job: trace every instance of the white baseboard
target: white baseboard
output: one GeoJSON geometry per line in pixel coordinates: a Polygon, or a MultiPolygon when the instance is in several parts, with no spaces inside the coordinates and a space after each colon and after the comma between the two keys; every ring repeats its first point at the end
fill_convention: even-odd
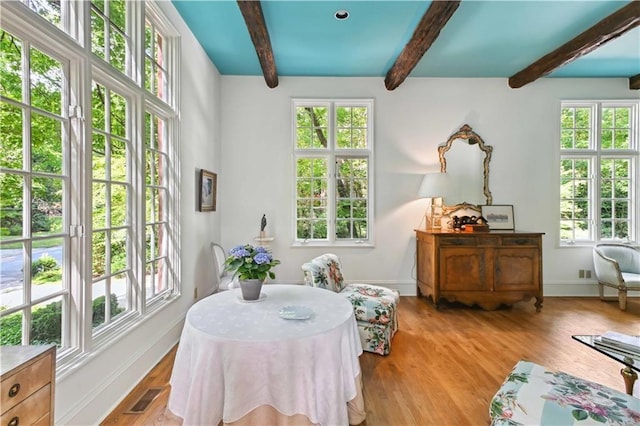
{"type": "MultiPolygon", "coordinates": [[[[392,289],[398,290],[401,296],[416,296],[416,281],[408,281],[400,282],[396,281],[378,280],[354,281],[346,280],[346,284],[363,283],[380,286],[386,287],[392,289]]],[[[292,281],[278,280],[277,284],[283,284],[304,285],[303,281],[292,281]]]]}
{"type": "MultiPolygon", "coordinates": [[[[558,281],[554,282],[543,282],[543,295],[551,297],[598,297],[598,286],[596,281],[583,282],[579,283],[572,281],[558,281]]],[[[399,291],[401,296],[417,296],[417,286],[415,281],[400,281],[374,280],[367,280],[367,284],[377,285],[397,290],[399,291]]],[[[605,288],[605,296],[617,296],[616,290],[611,288],[605,288]]],[[[633,292],[629,291],[627,297],[640,297],[640,291],[633,292]]],[[[348,284],[353,283],[364,282],[362,281],[347,281],[348,284]]]]}

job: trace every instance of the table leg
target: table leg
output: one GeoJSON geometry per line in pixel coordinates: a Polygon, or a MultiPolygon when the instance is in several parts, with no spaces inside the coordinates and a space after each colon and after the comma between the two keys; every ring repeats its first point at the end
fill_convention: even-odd
{"type": "Polygon", "coordinates": [[[622,368],[620,372],[624,380],[625,384],[625,389],[627,394],[632,395],[633,393],[634,382],[638,379],[638,374],[629,367],[622,368]]]}

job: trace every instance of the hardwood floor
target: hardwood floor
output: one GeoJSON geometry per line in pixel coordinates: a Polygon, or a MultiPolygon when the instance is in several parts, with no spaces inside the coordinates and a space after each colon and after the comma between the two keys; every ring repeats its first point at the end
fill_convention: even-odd
{"type": "MultiPolygon", "coordinates": [[[[515,363],[522,358],[624,391],[624,386],[620,373],[620,364],[572,339],[572,334],[598,334],[610,329],[628,334],[640,334],[640,298],[629,298],[626,312],[619,310],[617,302],[603,302],[596,298],[546,298],[541,312],[536,314],[533,301],[494,311],[487,311],[455,305],[446,305],[437,310],[431,302],[423,298],[402,297],[399,306],[400,328],[395,337],[390,355],[384,357],[366,352],[360,357],[367,417],[362,426],[447,425],[485,425],[489,423],[488,410],[489,402],[515,363]]],[[[170,388],[168,383],[176,351],[175,347],[101,424],[110,425],[181,425],[180,419],[165,412],[170,388]],[[162,391],[146,412],[139,414],[124,414],[148,387],[162,387],[162,391]]]]}

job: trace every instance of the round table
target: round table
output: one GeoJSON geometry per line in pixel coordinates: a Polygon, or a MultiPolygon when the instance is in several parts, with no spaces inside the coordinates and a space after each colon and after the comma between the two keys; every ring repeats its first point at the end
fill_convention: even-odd
{"type": "Polygon", "coordinates": [[[193,304],[187,314],[170,381],[172,387],[167,408],[184,420],[183,425],[217,425],[221,420],[226,423],[235,422],[259,407],[267,405],[287,416],[304,414],[313,424],[349,424],[347,403],[360,394],[360,367],[358,358],[362,350],[352,306],[348,300],[331,291],[307,286],[268,284],[263,286],[261,300],[256,302],[244,302],[239,288],[215,294],[193,304]],[[312,311],[308,319],[283,319],[279,313],[281,308],[287,305],[301,306],[312,311]]]}

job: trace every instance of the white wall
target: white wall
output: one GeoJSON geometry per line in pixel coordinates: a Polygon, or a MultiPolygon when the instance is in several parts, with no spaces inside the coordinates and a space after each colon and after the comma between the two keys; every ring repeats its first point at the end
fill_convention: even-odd
{"type": "Polygon", "coordinates": [[[220,202],[224,209],[222,236],[225,247],[253,241],[259,230],[259,220],[265,212],[269,221],[267,232],[275,237],[272,247],[274,255],[283,262],[276,270],[277,282],[302,282],[301,263],[329,249],[292,247],[293,234],[292,181],[291,98],[375,98],[375,170],[376,198],[375,248],[331,248],[342,260],[346,280],[370,282],[399,289],[405,295],[415,294],[415,248],[414,229],[420,225],[427,201],[415,199],[422,176],[427,171],[439,170],[437,147],[464,124],[468,124],[494,149],[489,171],[493,204],[514,204],[516,229],[543,232],[543,265],[544,291],[546,295],[596,295],[597,291],[594,280],[578,279],[578,269],[592,269],[591,248],[559,248],[557,227],[559,190],[558,177],[559,101],[563,99],[638,99],[638,92],[628,90],[628,79],[542,79],[520,89],[509,89],[506,79],[449,79],[409,78],[397,89],[390,92],[385,89],[382,78],[280,78],[279,87],[268,89],[262,77],[222,76],[222,136],[223,162],[219,179],[224,184],[220,202]]]}
{"type": "Polygon", "coordinates": [[[181,72],[179,87],[181,126],[180,130],[181,148],[181,208],[182,223],[180,249],[182,263],[181,280],[182,296],[169,307],[146,320],[116,343],[94,353],[73,371],[57,379],[55,416],[57,425],[95,425],[102,421],[179,339],[185,313],[194,301],[194,287],[199,286],[199,296],[203,297],[207,287],[214,277],[209,254],[209,243],[220,238],[220,212],[197,213],[197,171],[202,168],[219,173],[220,163],[220,75],[186,27],[170,2],[161,2],[161,7],[182,35],[181,72]]]}

